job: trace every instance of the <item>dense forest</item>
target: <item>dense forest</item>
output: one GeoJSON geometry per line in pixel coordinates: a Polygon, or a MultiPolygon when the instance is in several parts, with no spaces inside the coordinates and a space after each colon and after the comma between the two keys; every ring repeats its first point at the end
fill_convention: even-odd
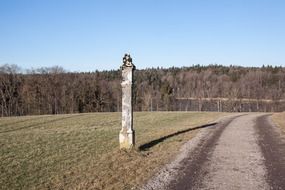
{"type": "MultiPolygon", "coordinates": [[[[260,68],[252,68],[233,66],[226,67],[226,66],[215,65],[205,66],[196,65],[191,67],[174,68],[155,68],[139,70],[135,70],[134,93],[134,111],[232,111],[236,112],[247,111],[285,111],[285,67],[280,67],[264,66],[260,68]]],[[[15,65],[2,65],[0,68],[0,116],[14,116],[48,114],[78,113],[89,112],[112,112],[121,111],[121,70],[86,72],[82,73],[72,72],[67,72],[61,67],[42,68],[23,71],[15,65]]]]}

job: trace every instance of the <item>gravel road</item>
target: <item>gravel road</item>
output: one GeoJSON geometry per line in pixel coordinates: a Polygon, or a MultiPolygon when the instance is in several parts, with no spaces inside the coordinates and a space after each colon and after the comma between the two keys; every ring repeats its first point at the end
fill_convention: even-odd
{"type": "Polygon", "coordinates": [[[271,121],[269,115],[263,114],[241,114],[220,119],[216,125],[202,129],[198,135],[183,146],[180,153],[173,162],[166,166],[142,188],[146,190],[153,189],[175,189],[179,190],[190,189],[201,189],[236,190],[241,189],[250,190],[285,189],[285,141],[284,136],[271,121]]]}

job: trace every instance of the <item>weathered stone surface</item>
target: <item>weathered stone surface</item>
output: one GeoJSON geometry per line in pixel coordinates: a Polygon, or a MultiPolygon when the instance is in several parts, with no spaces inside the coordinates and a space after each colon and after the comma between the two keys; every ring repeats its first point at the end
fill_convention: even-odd
{"type": "Polygon", "coordinates": [[[133,120],[132,99],[132,94],[133,76],[133,72],[135,68],[135,67],[132,62],[132,60],[129,54],[125,54],[124,59],[123,57],[122,74],[122,84],[121,82],[122,90],[122,128],[119,135],[120,148],[123,149],[129,149],[135,146],[135,133],[133,129],[133,120]]]}

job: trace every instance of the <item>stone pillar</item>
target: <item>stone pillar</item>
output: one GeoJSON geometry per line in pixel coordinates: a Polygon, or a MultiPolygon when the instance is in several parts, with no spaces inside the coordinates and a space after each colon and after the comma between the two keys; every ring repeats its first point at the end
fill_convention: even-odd
{"type": "Polygon", "coordinates": [[[129,149],[135,146],[135,132],[133,129],[133,120],[132,97],[133,77],[133,72],[135,69],[135,67],[132,62],[132,59],[129,54],[125,54],[123,58],[123,65],[121,66],[122,72],[122,84],[121,82],[122,90],[122,128],[120,132],[119,137],[120,148],[123,149],[129,149]]]}

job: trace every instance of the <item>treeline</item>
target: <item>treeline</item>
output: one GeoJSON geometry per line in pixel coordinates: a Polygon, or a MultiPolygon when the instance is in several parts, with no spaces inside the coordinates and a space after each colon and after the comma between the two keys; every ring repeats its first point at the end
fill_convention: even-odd
{"type": "MultiPolygon", "coordinates": [[[[285,99],[285,67],[278,67],[264,66],[260,68],[249,68],[233,66],[228,67],[217,65],[203,66],[197,65],[192,67],[174,68],[176,67],[166,69],[160,68],[154,68],[135,71],[134,94],[134,111],[188,111],[192,110],[203,111],[285,111],[284,102],[279,101],[285,99]],[[203,101],[212,98],[220,98],[227,99],[227,101],[203,101]],[[243,99],[255,99],[254,103],[248,102],[243,102],[243,99]],[[263,101],[270,100],[270,102],[263,101]]],[[[0,67],[0,112],[1,116],[14,116],[27,115],[50,114],[76,113],[91,112],[110,112],[121,111],[121,70],[87,72],[83,73],[67,72],[61,67],[44,68],[28,70],[23,72],[20,68],[14,65],[4,65],[0,67]]]]}

